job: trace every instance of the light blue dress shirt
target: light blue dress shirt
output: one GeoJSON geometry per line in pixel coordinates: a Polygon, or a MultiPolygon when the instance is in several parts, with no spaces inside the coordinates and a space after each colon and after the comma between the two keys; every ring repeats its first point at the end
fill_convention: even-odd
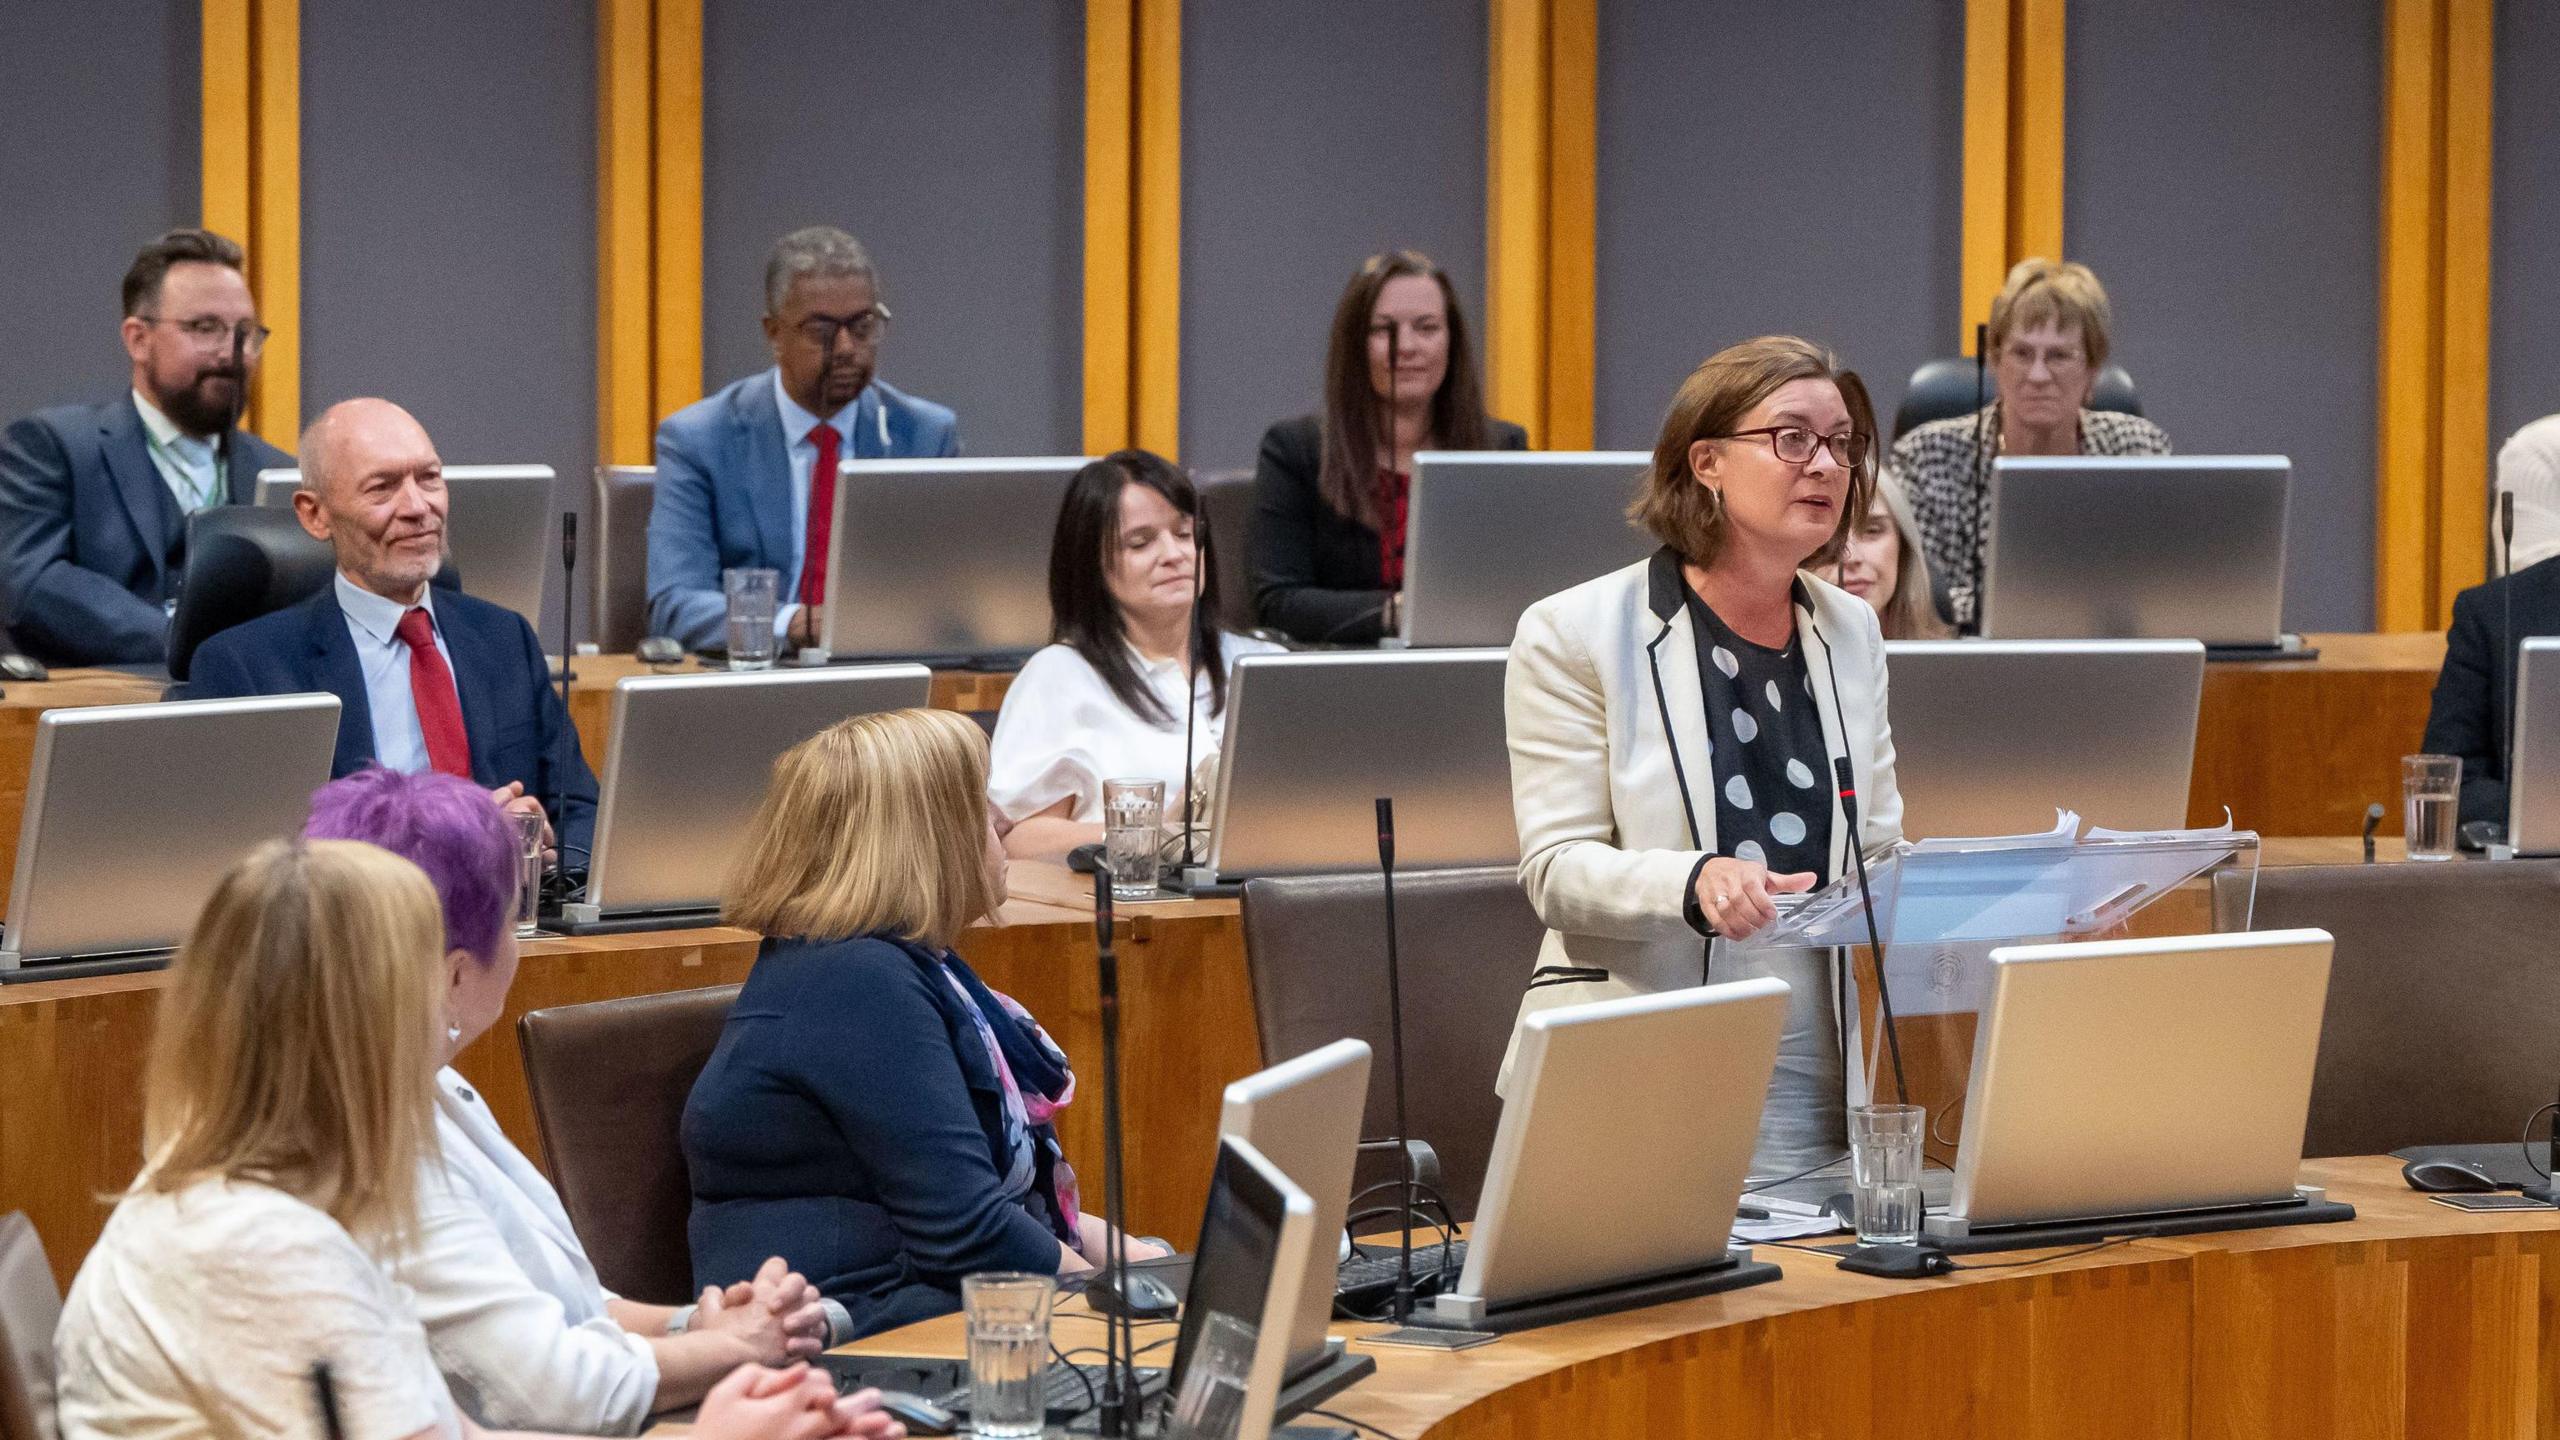
{"type": "MultiPolygon", "coordinates": [[[[806,563],[808,513],[818,447],[807,437],[821,422],[813,413],[798,405],[785,390],[778,365],[771,373],[789,458],[792,494],[791,515],[794,563],[779,578],[775,635],[784,636],[800,607],[795,600],[806,563]]],[[[839,461],[859,457],[853,427],[861,403],[859,395],[826,422],[839,433],[839,461]]],[[[875,407],[880,419],[880,454],[888,452],[887,408],[875,407]]]]}
{"type": "MultiPolygon", "coordinates": [[[[336,596],[344,614],[366,688],[376,762],[388,769],[412,775],[433,769],[411,688],[411,648],[397,636],[397,627],[407,607],[355,584],[341,571],[334,578],[336,596]]],[[[451,672],[450,652],[438,620],[435,626],[435,645],[451,672]]],[[[433,586],[420,602],[434,621],[433,586]]]]}
{"type": "Polygon", "coordinates": [[[147,448],[154,467],[176,500],[181,514],[189,514],[222,502],[224,497],[215,442],[209,439],[188,435],[137,390],[132,396],[145,429],[147,448]]]}

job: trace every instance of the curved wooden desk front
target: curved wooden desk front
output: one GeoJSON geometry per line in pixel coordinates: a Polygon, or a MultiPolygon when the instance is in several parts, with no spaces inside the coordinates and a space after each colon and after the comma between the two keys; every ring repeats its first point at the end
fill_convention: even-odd
{"type": "MultiPolygon", "coordinates": [[[[2560,1215],[2469,1215],[2432,1204],[2403,1187],[2393,1160],[2309,1161],[2305,1176],[2359,1207],[2354,1223],[2125,1244],[2069,1259],[1909,1283],[1843,1274],[1828,1257],[1763,1247],[1787,1274],[1780,1283],[1517,1335],[1457,1355],[1371,1346],[1380,1370],[1328,1407],[1404,1440],[1710,1436],[1743,1437],[2519,1437],[2560,1433],[2560,1268],[2560,1215]]],[[[956,1317],[862,1341],[857,1352],[962,1354],[956,1317]]],[[[1097,1320],[1061,1313],[1059,1347],[1100,1344],[1097,1320]]],[[[1354,1338],[1379,1327],[1338,1326],[1354,1338]]]]}

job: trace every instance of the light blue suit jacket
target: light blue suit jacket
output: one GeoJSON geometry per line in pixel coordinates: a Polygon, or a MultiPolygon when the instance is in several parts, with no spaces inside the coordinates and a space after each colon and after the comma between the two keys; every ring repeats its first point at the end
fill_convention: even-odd
{"type": "MultiPolygon", "coordinates": [[[[649,630],[698,649],[725,643],[726,606],[721,579],[723,569],[762,566],[789,573],[796,558],[789,457],[770,369],[754,373],[667,417],[656,431],[656,488],[648,530],[649,630]]],[[[959,454],[956,420],[951,409],[903,393],[877,378],[856,397],[850,459],[947,457],[959,454]],[[881,444],[884,412],[888,444],[881,444]]]]}

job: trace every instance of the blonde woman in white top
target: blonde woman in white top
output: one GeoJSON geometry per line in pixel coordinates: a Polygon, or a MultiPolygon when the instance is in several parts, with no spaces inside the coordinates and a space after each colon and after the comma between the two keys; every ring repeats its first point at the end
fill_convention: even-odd
{"type": "MultiPolygon", "coordinates": [[[[145,1084],[146,1165],[73,1281],[56,1336],[60,1430],[65,1438],[308,1437],[321,1430],[314,1370],[325,1364],[346,1440],[476,1440],[486,1432],[456,1409],[407,1294],[380,1262],[416,1230],[422,1163],[435,1145],[430,1077],[437,1052],[443,931],[434,890],[418,867],[376,848],[337,840],[262,845],[227,874],[173,965],[161,1000],[145,1084]]],[[[708,1393],[693,1433],[731,1440],[887,1439],[898,1427],[854,1396],[839,1401],[821,1373],[740,1366],[708,1393]]]]}
{"type": "Polygon", "coordinates": [[[1108,779],[1163,779],[1169,825],[1179,823],[1191,779],[1210,775],[1223,738],[1229,677],[1235,658],[1282,647],[1218,630],[1215,574],[1196,490],[1177,466],[1149,452],[1129,449],[1097,460],[1076,475],[1063,502],[1049,562],[1054,642],[1033,656],[1007,692],[992,740],[990,796],[1010,856],[1050,859],[1102,839],[1101,788],[1108,779]],[[1183,773],[1187,708],[1191,731],[1192,775],[1183,773]]]}

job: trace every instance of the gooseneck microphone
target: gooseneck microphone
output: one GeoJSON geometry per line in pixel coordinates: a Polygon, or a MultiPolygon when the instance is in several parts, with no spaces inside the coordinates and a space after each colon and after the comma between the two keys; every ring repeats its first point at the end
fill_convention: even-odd
{"type": "MultiPolygon", "coordinates": [[[[1181,774],[1182,811],[1181,818],[1182,846],[1176,874],[1179,882],[1187,888],[1189,873],[1195,864],[1194,839],[1198,812],[1194,767],[1198,677],[1203,640],[1200,608],[1202,568],[1209,562],[1210,531],[1206,505],[1194,499],[1200,513],[1194,516],[1195,547],[1189,609],[1186,619],[1186,646],[1183,767],[1181,774]]],[[[1220,643],[1214,626],[1205,638],[1210,645],[1220,643]]]]}
{"type": "MultiPolygon", "coordinates": [[[[562,512],[563,601],[561,623],[561,658],[558,687],[563,723],[568,732],[562,738],[565,743],[576,744],[571,685],[575,677],[572,667],[573,640],[574,572],[577,544],[577,513],[573,510],[562,512]]],[[[566,765],[562,763],[556,747],[552,758],[551,819],[554,826],[559,873],[565,877],[572,870],[565,835],[566,765]]]]}
{"type": "Polygon", "coordinates": [[[227,422],[217,440],[218,468],[215,503],[222,503],[229,498],[233,479],[233,437],[247,404],[247,378],[245,356],[246,330],[236,324],[232,329],[232,339],[230,372],[234,381],[234,395],[227,422]]]}
{"type": "Polygon", "coordinates": [[[1878,1002],[1892,1068],[1897,1103],[1909,1104],[1906,1076],[1898,1036],[1898,1030],[1867,871],[1859,828],[1856,793],[1850,759],[1842,754],[1833,761],[1838,796],[1848,830],[1847,843],[1858,884],[1866,928],[1869,936],[1871,964],[1875,977],[1878,1002]]]}
{"type": "Polygon", "coordinates": [[[2500,761],[2512,785],[2515,749],[2516,691],[2520,659],[2513,615],[2514,573],[2512,546],[2515,524],[2515,493],[2512,489],[2499,491],[2499,523],[2501,543],[2501,650],[2506,682],[2501,700],[2499,731],[2507,742],[2500,761]]]}
{"type": "Polygon", "coordinates": [[[1991,466],[1991,449],[1996,427],[1987,406],[1987,323],[1977,323],[1975,330],[1975,385],[1974,406],[1976,430],[1971,482],[1974,515],[1969,562],[1970,613],[1964,618],[1970,631],[1980,632],[1985,600],[1983,592],[1987,568],[1988,488],[1991,466]]]}
{"type": "Polygon", "coordinates": [[[2376,862],[2376,832],[2386,813],[2382,802],[2372,802],[2367,807],[2363,821],[2361,839],[2363,863],[2369,865],[2376,862]]]}
{"type": "Polygon", "coordinates": [[[1114,940],[1114,920],[1111,869],[1104,863],[1093,874],[1101,1042],[1103,1059],[1104,1194],[1108,1225],[1102,1283],[1115,1302],[1106,1307],[1105,1378],[1101,1397],[1098,1434],[1120,1440],[1132,1440],[1141,1434],[1142,1400],[1134,1371],[1133,1322],[1126,1299],[1126,1221],[1119,1037],[1119,976],[1114,940]]]}
{"type": "Polygon", "coordinates": [[[1403,1175],[1400,1211],[1398,1269],[1391,1314],[1396,1326],[1410,1323],[1415,1295],[1412,1267],[1413,1217],[1417,1201],[1416,1159],[1408,1122],[1404,1030],[1402,1019],[1399,948],[1394,895],[1395,844],[1392,798],[1376,798],[1377,838],[1384,900],[1394,1122],[1403,1175]]]}

